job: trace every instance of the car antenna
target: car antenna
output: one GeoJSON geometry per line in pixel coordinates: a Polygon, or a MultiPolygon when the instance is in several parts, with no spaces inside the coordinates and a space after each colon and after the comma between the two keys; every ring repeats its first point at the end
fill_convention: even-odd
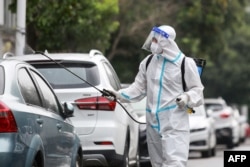
{"type": "Polygon", "coordinates": [[[101,90],[96,87],[82,78],[76,74],[60,63],[57,62],[47,55],[48,53],[46,49],[45,52],[46,53],[39,51],[34,51],[35,54],[40,54],[44,56],[53,62],[66,70],[81,80],[85,82],[89,85],[94,88],[101,93],[102,93],[102,96],[110,96],[114,98],[114,102],[115,100],[125,111],[131,119],[140,124],[147,124],[143,122],[140,122],[133,117],[122,104],[118,101],[117,102],[116,96],[112,93],[106,90],[105,89],[101,90]]]}

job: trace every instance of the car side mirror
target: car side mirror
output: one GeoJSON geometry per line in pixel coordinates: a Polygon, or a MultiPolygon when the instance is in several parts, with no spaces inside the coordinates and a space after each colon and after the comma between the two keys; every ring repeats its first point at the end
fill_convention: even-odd
{"type": "Polygon", "coordinates": [[[74,108],[72,104],[68,102],[64,102],[63,105],[64,113],[65,117],[73,117],[74,109],[74,108]]]}

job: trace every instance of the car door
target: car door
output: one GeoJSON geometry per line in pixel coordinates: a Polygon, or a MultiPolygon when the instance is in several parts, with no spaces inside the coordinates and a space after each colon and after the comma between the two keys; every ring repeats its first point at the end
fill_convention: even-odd
{"type": "Polygon", "coordinates": [[[27,110],[32,112],[26,114],[28,120],[34,120],[34,132],[33,136],[38,139],[30,139],[31,141],[34,140],[42,140],[42,147],[44,151],[45,157],[45,165],[51,163],[49,162],[53,159],[52,156],[56,154],[55,153],[54,151],[57,147],[56,143],[54,139],[57,134],[57,129],[55,124],[48,120],[51,120],[47,118],[52,118],[51,113],[47,111],[44,107],[41,97],[39,93],[38,88],[35,84],[34,81],[29,73],[27,68],[20,68],[18,71],[18,82],[22,96],[23,96],[24,100],[27,105],[27,110]]]}
{"type": "Polygon", "coordinates": [[[50,135],[52,137],[49,141],[51,145],[49,147],[51,153],[54,153],[50,156],[52,161],[49,165],[49,166],[53,166],[57,165],[60,163],[63,165],[67,164],[70,165],[72,156],[72,153],[74,145],[74,128],[68,119],[64,119],[62,116],[62,108],[60,103],[52,89],[43,79],[39,74],[33,71],[31,71],[32,75],[35,79],[37,84],[39,85],[40,91],[44,100],[44,105],[47,110],[49,114],[44,116],[45,122],[46,120],[47,125],[45,125],[48,132],[52,127],[54,134],[50,135]],[[53,163],[58,162],[57,164],[53,163]]]}
{"type": "MultiPolygon", "coordinates": [[[[53,93],[48,86],[40,76],[33,71],[28,72],[28,68],[20,68],[18,74],[18,80],[22,94],[26,103],[28,108],[33,112],[33,120],[35,120],[35,126],[36,132],[39,138],[41,138],[43,144],[43,148],[45,153],[45,166],[56,166],[70,163],[70,158],[69,156],[71,152],[68,148],[66,153],[65,148],[62,141],[64,141],[67,137],[67,141],[72,141],[68,139],[68,133],[64,134],[64,119],[60,116],[59,112],[61,108],[55,97],[53,93]],[[43,102],[40,105],[39,101],[43,102]],[[32,73],[34,75],[29,75],[32,73]],[[49,105],[51,107],[46,107],[49,105]],[[33,76],[34,78],[30,77],[33,76]]],[[[68,144],[68,147],[74,147],[68,144]]],[[[70,143],[73,145],[73,142],[70,143]]],[[[72,127],[71,130],[72,133],[72,127]]]]}

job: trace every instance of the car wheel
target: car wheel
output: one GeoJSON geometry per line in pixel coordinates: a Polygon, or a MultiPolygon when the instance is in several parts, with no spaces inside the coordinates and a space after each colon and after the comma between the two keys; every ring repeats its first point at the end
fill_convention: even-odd
{"type": "Polygon", "coordinates": [[[212,153],[211,149],[207,149],[209,150],[203,151],[201,153],[202,158],[206,158],[210,157],[212,153]]]}
{"type": "Polygon", "coordinates": [[[211,156],[215,156],[216,154],[216,148],[214,146],[211,150],[211,156]]]}
{"type": "Polygon", "coordinates": [[[130,167],[129,164],[129,144],[127,139],[125,146],[124,157],[123,162],[121,166],[122,167],[130,167]]]}
{"type": "Polygon", "coordinates": [[[229,138],[226,144],[226,146],[229,150],[230,149],[234,148],[233,138],[229,138]]]}
{"type": "Polygon", "coordinates": [[[77,154],[76,161],[76,167],[83,167],[83,159],[81,155],[77,154]]]}
{"type": "Polygon", "coordinates": [[[121,162],[117,165],[114,166],[116,167],[130,167],[129,164],[129,143],[127,139],[126,141],[124,151],[123,159],[122,162],[121,162]]]}
{"type": "Polygon", "coordinates": [[[36,159],[35,159],[32,164],[32,167],[40,167],[36,159]]]}
{"type": "Polygon", "coordinates": [[[141,167],[140,160],[140,148],[138,143],[138,145],[136,157],[136,163],[132,166],[137,167],[141,167]]]}

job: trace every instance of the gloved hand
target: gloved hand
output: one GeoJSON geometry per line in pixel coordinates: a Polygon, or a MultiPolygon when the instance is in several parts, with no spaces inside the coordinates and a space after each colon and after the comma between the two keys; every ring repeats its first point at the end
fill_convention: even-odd
{"type": "Polygon", "coordinates": [[[176,100],[177,105],[181,108],[185,107],[187,105],[188,101],[188,99],[189,99],[187,94],[183,94],[179,96],[178,96],[176,100]]]}
{"type": "Polygon", "coordinates": [[[103,93],[102,96],[103,96],[110,100],[111,101],[115,101],[116,99],[120,99],[121,97],[121,96],[118,92],[113,90],[109,90],[103,89],[103,93]]]}

